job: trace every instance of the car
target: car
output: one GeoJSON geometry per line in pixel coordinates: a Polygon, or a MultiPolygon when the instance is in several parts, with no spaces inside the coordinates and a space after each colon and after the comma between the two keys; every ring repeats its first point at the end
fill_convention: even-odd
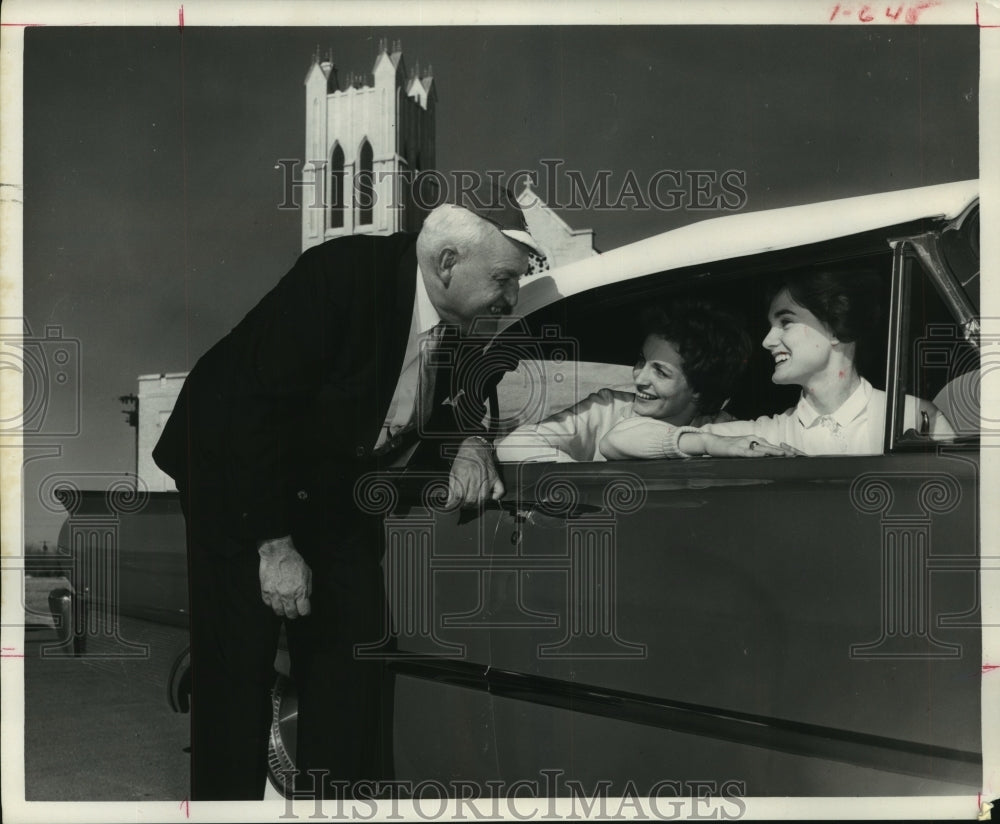
{"type": "MultiPolygon", "coordinates": [[[[516,316],[504,320],[502,329],[467,342],[491,398],[489,423],[497,434],[542,418],[605,386],[629,388],[641,308],[683,296],[705,297],[743,311],[757,342],[764,337],[767,282],[775,275],[821,264],[878,272],[884,288],[884,323],[866,377],[888,396],[882,454],[758,459],[692,457],[678,460],[500,464],[506,495],[477,511],[444,508],[443,475],[419,464],[367,476],[355,487],[356,504],[384,517],[386,542],[383,566],[395,637],[356,652],[388,658],[395,682],[393,729],[396,778],[418,795],[427,788],[574,797],[968,795],[982,784],[979,474],[982,429],[978,405],[982,350],[996,343],[980,340],[978,180],[709,219],[525,279],[516,316]],[[950,422],[955,437],[935,441],[904,421],[901,404],[908,393],[934,402],[950,422]]],[[[182,621],[183,535],[175,493],[150,493],[144,518],[159,513],[159,527],[119,529],[120,610],[136,616],[143,600],[182,621]],[[173,595],[157,570],[164,544],[170,544],[173,595]]],[[[726,408],[739,419],[780,412],[795,403],[796,390],[771,383],[771,357],[758,347],[726,408]]],[[[295,693],[279,652],[271,774],[277,787],[294,762],[295,693]]],[[[171,648],[164,678],[176,708],[186,707],[183,651],[171,648]]],[[[67,543],[81,512],[109,508],[84,494],[64,528],[67,543]]]]}

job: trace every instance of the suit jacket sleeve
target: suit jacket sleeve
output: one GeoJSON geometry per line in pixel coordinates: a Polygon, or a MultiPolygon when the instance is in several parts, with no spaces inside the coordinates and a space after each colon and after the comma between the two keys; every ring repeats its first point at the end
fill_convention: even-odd
{"type": "Polygon", "coordinates": [[[345,316],[352,304],[353,278],[348,270],[350,255],[331,256],[328,249],[317,247],[304,253],[285,277],[261,301],[229,335],[230,374],[223,379],[228,389],[229,431],[227,435],[230,465],[227,480],[247,531],[259,540],[290,534],[288,500],[291,481],[291,447],[297,415],[319,391],[326,376],[332,373],[340,336],[346,327],[345,316]]]}
{"type": "MultiPolygon", "coordinates": [[[[390,238],[351,237],[322,244],[303,253],[293,267],[224,339],[214,346],[194,367],[154,454],[159,465],[179,482],[193,489],[207,479],[200,493],[217,496],[209,505],[219,507],[220,518],[238,518],[238,530],[247,540],[273,538],[291,533],[290,499],[302,468],[302,442],[308,447],[317,425],[307,417],[319,408],[344,409],[342,419],[324,421],[326,441],[312,450],[313,455],[350,448],[378,426],[371,392],[357,380],[357,360],[362,353],[371,356],[377,347],[372,318],[393,304],[400,261],[412,238],[405,236],[390,238]],[[323,407],[316,399],[332,394],[336,402],[323,407]]],[[[327,474],[346,451],[322,469],[327,474]]]]}

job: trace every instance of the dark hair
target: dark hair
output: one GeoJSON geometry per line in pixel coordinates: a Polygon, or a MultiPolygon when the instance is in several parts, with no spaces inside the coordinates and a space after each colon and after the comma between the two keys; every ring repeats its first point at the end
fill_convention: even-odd
{"type": "Polygon", "coordinates": [[[650,307],[643,314],[643,336],[655,335],[668,341],[676,347],[682,359],[683,372],[688,383],[699,396],[697,404],[700,414],[716,414],[730,395],[737,380],[747,365],[752,349],[752,342],[741,321],[736,316],[705,300],[681,299],[664,306],[650,307]]]}
{"type": "Polygon", "coordinates": [[[816,318],[826,325],[842,343],[856,343],[855,362],[860,359],[865,349],[865,341],[877,330],[881,312],[880,306],[881,278],[871,269],[823,269],[787,274],[780,279],[769,299],[785,288],[793,300],[810,311],[816,318]]]}

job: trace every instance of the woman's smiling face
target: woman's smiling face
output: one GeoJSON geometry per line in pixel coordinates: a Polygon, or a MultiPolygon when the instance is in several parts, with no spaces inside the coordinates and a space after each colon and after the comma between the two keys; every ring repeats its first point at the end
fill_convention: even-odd
{"type": "Polygon", "coordinates": [[[633,378],[635,386],[635,402],[633,408],[636,414],[661,420],[677,425],[688,425],[696,415],[698,396],[689,385],[683,369],[683,359],[674,344],[656,335],[649,335],[644,342],[633,370],[633,378]]]}
{"type": "Polygon", "coordinates": [[[769,351],[774,360],[774,372],[771,380],[776,384],[804,385],[811,379],[821,374],[830,365],[833,346],[837,341],[833,334],[811,311],[799,304],[792,298],[787,289],[782,289],[772,301],[767,315],[772,328],[762,342],[762,346],[769,351]]]}

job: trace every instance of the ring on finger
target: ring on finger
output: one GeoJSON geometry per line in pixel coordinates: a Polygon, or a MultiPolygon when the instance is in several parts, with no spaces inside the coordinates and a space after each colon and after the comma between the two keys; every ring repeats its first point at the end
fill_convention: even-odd
{"type": "Polygon", "coordinates": [[[751,440],[749,444],[749,449],[752,451],[756,449],[760,443],[756,440],[751,440]]]}

